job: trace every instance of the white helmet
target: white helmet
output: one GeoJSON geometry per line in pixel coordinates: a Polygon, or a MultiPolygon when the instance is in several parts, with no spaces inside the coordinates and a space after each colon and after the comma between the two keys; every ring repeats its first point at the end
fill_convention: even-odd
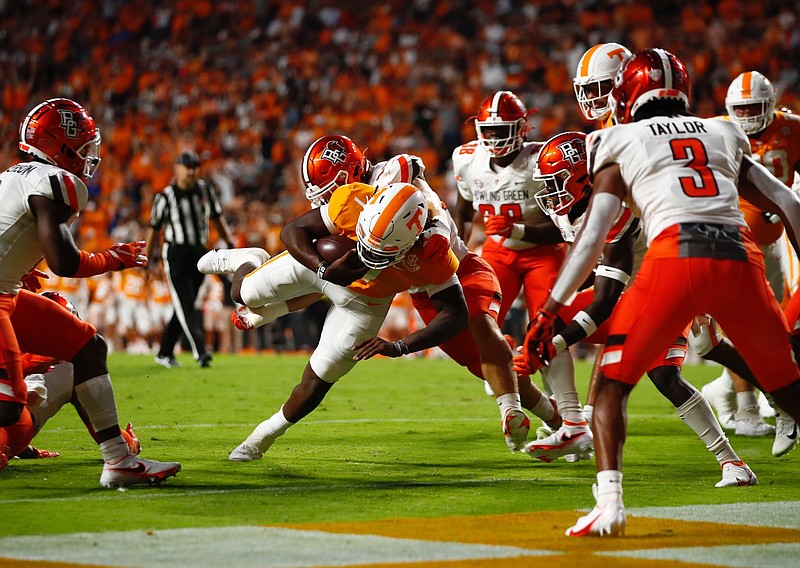
{"type": "Polygon", "coordinates": [[[776,101],[776,95],[774,87],[766,77],[757,71],[749,71],[741,74],[733,80],[728,89],[725,101],[726,109],[730,120],[740,125],[746,134],[752,135],[766,128],[773,121],[776,101]],[[735,112],[737,107],[742,107],[754,104],[760,104],[760,112],[753,114],[751,110],[747,115],[739,116],[735,112]]]}
{"type": "Polygon", "coordinates": [[[611,109],[608,103],[608,96],[613,85],[613,78],[625,58],[630,57],[631,53],[625,46],[614,42],[598,44],[586,51],[579,61],[573,82],[575,94],[582,113],[587,120],[604,120],[610,115],[611,109]]]}
{"type": "Polygon", "coordinates": [[[357,252],[363,263],[371,269],[384,269],[401,261],[409,249],[416,243],[426,224],[428,213],[426,201],[423,192],[411,184],[403,183],[394,183],[380,190],[370,198],[359,216],[356,230],[357,236],[357,252]]]}

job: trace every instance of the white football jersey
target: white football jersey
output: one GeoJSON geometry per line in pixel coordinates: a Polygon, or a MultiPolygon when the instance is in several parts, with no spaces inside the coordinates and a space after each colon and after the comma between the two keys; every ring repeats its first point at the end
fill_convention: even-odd
{"type": "Polygon", "coordinates": [[[613,162],[619,165],[622,178],[627,188],[626,200],[635,214],[642,219],[648,245],[667,227],[680,223],[707,223],[745,225],[744,215],[740,209],[737,185],[743,155],[750,155],[750,142],[740,127],[730,122],[715,118],[704,119],[691,116],[656,117],[592,132],[587,139],[588,168],[592,175],[613,162]]]}
{"type": "Polygon", "coordinates": [[[76,176],[56,166],[38,162],[27,162],[14,165],[0,175],[0,199],[3,205],[0,209],[0,293],[16,293],[21,286],[20,279],[32,269],[43,257],[43,250],[40,244],[37,229],[36,220],[29,205],[29,197],[39,195],[67,205],[76,212],[70,220],[72,222],[88,201],[88,191],[83,181],[76,176]]]}
{"type": "MultiPolygon", "coordinates": [[[[485,217],[489,215],[505,215],[511,217],[515,222],[530,225],[546,221],[547,217],[538,206],[534,197],[537,192],[544,188],[544,183],[531,179],[538,154],[543,144],[539,142],[525,142],[519,153],[511,164],[496,171],[490,165],[491,156],[476,140],[456,148],[451,156],[459,193],[464,200],[473,203],[473,207],[485,217]]],[[[513,250],[520,250],[535,247],[535,244],[513,239],[505,239],[502,245],[513,250]]],[[[497,235],[487,237],[499,242],[503,238],[497,235]]]]}

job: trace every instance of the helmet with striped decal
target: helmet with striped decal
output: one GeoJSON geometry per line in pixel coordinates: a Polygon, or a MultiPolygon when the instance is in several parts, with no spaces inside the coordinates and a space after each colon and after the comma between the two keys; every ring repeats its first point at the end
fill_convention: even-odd
{"type": "Polygon", "coordinates": [[[607,100],[613,85],[613,79],[621,64],[631,53],[626,47],[618,43],[609,42],[595,45],[585,52],[578,63],[573,83],[576,98],[583,116],[588,120],[604,120],[609,117],[611,110],[607,100]]]}
{"type": "Polygon", "coordinates": [[[411,184],[403,183],[394,183],[383,189],[378,190],[367,202],[359,216],[356,229],[358,254],[363,263],[371,269],[385,269],[403,260],[406,254],[418,240],[427,222],[428,212],[425,196],[421,190],[411,184]]]}
{"type": "Polygon", "coordinates": [[[624,61],[614,78],[614,85],[609,96],[609,101],[614,119],[616,123],[628,123],[633,121],[637,112],[643,105],[656,100],[672,100],[683,103],[684,110],[688,110],[691,86],[687,70],[682,62],[674,54],[659,48],[653,48],[640,51],[624,61]]]}
{"type": "Polygon", "coordinates": [[[770,81],[762,74],[756,71],[748,71],[737,76],[729,86],[725,100],[725,104],[730,120],[740,125],[746,134],[751,135],[759,132],[771,124],[774,116],[776,101],[776,92],[770,81]]]}
{"type": "Polygon", "coordinates": [[[545,188],[537,192],[534,197],[540,208],[547,214],[566,215],[574,205],[590,194],[591,189],[587,170],[586,147],[586,134],[582,132],[563,132],[545,142],[538,155],[536,168],[533,174],[533,180],[545,183],[545,188]]]}
{"type": "Polygon", "coordinates": [[[54,98],[42,102],[30,111],[20,125],[20,133],[19,149],[43,161],[62,168],[75,175],[85,178],[91,178],[101,161],[99,156],[101,141],[100,133],[94,120],[82,106],[72,100],[64,98],[54,98]]]}
{"type": "Polygon", "coordinates": [[[321,137],[313,142],[307,150],[304,156],[301,168],[301,172],[305,188],[305,196],[314,206],[319,206],[328,202],[332,193],[341,185],[361,181],[370,168],[370,164],[363,153],[349,137],[339,134],[321,137]]]}
{"type": "Polygon", "coordinates": [[[485,147],[492,157],[502,157],[521,148],[529,128],[527,124],[528,110],[518,97],[510,91],[499,91],[483,101],[475,118],[475,125],[478,139],[480,144],[485,147]]]}

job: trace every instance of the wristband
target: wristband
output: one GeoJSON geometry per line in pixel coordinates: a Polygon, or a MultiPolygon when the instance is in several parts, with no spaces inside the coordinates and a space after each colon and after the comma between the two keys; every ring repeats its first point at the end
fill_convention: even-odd
{"type": "Polygon", "coordinates": [[[329,265],[326,261],[322,261],[318,266],[316,271],[317,277],[324,280],[324,275],[329,265]]]}
{"type": "Polygon", "coordinates": [[[566,350],[568,346],[566,339],[560,334],[554,336],[551,342],[557,354],[559,354],[566,350]]]}
{"type": "Polygon", "coordinates": [[[601,264],[597,268],[595,272],[596,277],[600,276],[619,281],[624,285],[629,281],[630,275],[621,269],[601,264]]]}
{"type": "Polygon", "coordinates": [[[510,233],[509,238],[515,240],[522,240],[525,235],[525,225],[520,223],[513,223],[512,229],[510,233]]]}
{"type": "Polygon", "coordinates": [[[585,332],[587,337],[593,334],[597,330],[597,326],[596,324],[589,314],[584,311],[580,311],[573,317],[573,321],[579,325],[585,332]]]}
{"type": "Polygon", "coordinates": [[[408,346],[405,342],[405,341],[401,339],[399,340],[398,340],[393,343],[394,345],[398,350],[401,356],[403,355],[407,355],[411,352],[408,346]]]}

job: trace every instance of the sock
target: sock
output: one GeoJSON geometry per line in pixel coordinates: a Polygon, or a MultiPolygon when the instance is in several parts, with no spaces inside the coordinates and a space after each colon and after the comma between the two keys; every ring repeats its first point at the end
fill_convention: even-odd
{"type": "Polygon", "coordinates": [[[236,270],[237,270],[246,264],[250,263],[255,266],[253,266],[253,270],[259,267],[263,264],[261,257],[255,254],[248,254],[243,257],[239,263],[235,266],[236,270]]]}
{"type": "Polygon", "coordinates": [[[112,384],[108,373],[91,379],[76,385],[74,390],[78,401],[85,411],[94,431],[99,432],[119,424],[112,384]]]}
{"type": "Polygon", "coordinates": [[[736,393],[737,405],[739,411],[757,406],[757,395],[755,390],[747,390],[749,391],[738,392],[736,393]]]}
{"type": "Polygon", "coordinates": [[[583,407],[583,413],[584,417],[587,422],[588,426],[591,428],[592,421],[593,417],[593,412],[594,408],[593,405],[588,405],[588,404],[583,407]]]}
{"type": "Polygon", "coordinates": [[[19,420],[10,426],[0,427],[0,451],[8,449],[8,457],[10,458],[17,455],[25,449],[33,438],[35,434],[35,430],[32,417],[27,407],[23,407],[19,420]]]}
{"type": "Polygon", "coordinates": [[[716,380],[724,384],[729,390],[733,390],[733,382],[732,377],[728,369],[726,367],[722,373],[720,377],[716,380]]]}
{"type": "Polygon", "coordinates": [[[556,410],[549,397],[548,397],[543,394],[538,402],[534,407],[529,409],[533,414],[545,422],[551,421],[556,415],[556,410]]]}
{"type": "Polygon", "coordinates": [[[496,397],[496,400],[499,407],[501,417],[505,417],[506,412],[512,409],[521,410],[520,399],[519,395],[516,393],[508,393],[496,397]]]}
{"type": "Polygon", "coordinates": [[[574,381],[574,365],[569,351],[565,351],[551,360],[549,366],[541,370],[552,390],[558,406],[558,410],[563,420],[575,423],[585,422],[574,381]]]}
{"type": "Polygon", "coordinates": [[[610,502],[618,499],[621,500],[623,492],[622,485],[622,472],[618,470],[605,470],[597,472],[597,490],[596,499],[597,505],[601,507],[610,502]]]}
{"type": "Polygon", "coordinates": [[[254,328],[257,328],[274,321],[280,317],[289,313],[288,304],[284,301],[281,302],[271,303],[255,308],[249,308],[252,313],[245,317],[253,324],[254,328]]]}
{"type": "Polygon", "coordinates": [[[116,464],[131,453],[127,443],[123,437],[120,435],[100,443],[99,447],[105,463],[116,464]]]}
{"type": "Polygon", "coordinates": [[[283,405],[280,410],[271,417],[258,425],[245,441],[246,442],[259,448],[262,452],[269,448],[276,439],[284,434],[294,423],[288,421],[283,414],[283,405]]]}
{"type": "Polygon", "coordinates": [[[713,453],[720,465],[728,461],[740,461],[721,428],[709,404],[699,391],[695,390],[691,397],[683,404],[676,409],[680,417],[698,436],[705,443],[708,450],[713,453]]]}

